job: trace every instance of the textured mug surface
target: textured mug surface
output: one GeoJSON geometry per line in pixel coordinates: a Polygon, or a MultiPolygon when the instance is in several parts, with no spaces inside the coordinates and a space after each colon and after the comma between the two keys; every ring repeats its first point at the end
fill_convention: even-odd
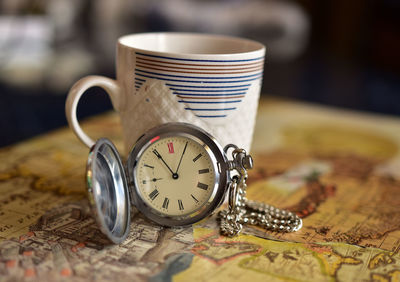
{"type": "Polygon", "coordinates": [[[209,132],[223,145],[233,143],[248,150],[251,144],[261,85],[265,49],[262,44],[250,40],[226,36],[183,33],[147,33],[123,36],[117,42],[117,80],[96,76],[91,76],[81,79],[71,88],[66,105],[66,115],[71,127],[77,135],[86,145],[91,146],[94,142],[82,131],[76,118],[76,109],[79,99],[88,88],[94,86],[103,87],[110,96],[114,107],[120,113],[126,152],[130,150],[138,138],[148,129],[167,122],[185,122],[197,125],[209,132]]]}

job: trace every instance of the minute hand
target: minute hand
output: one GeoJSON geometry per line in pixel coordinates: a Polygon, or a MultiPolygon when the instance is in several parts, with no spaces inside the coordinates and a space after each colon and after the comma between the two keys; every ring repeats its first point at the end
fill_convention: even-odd
{"type": "Polygon", "coordinates": [[[173,176],[174,174],[174,172],[172,170],[164,160],[157,150],[155,148],[152,152],[157,156],[157,158],[161,160],[165,165],[171,173],[173,176]]]}
{"type": "Polygon", "coordinates": [[[176,170],[175,174],[177,174],[182,161],[184,155],[188,144],[188,142],[186,142],[185,146],[183,151],[178,165],[176,170]]]}

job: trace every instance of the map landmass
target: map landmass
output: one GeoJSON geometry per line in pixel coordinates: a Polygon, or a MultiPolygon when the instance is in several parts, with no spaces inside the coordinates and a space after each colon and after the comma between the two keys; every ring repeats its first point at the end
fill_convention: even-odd
{"type": "Polygon", "coordinates": [[[195,246],[192,250],[195,254],[191,267],[174,276],[174,281],[225,281],[230,278],[240,281],[365,281],[374,281],[379,277],[386,280],[381,281],[396,281],[400,266],[399,261],[400,257],[399,248],[392,252],[374,248],[367,248],[341,243],[310,243],[284,242],[264,239],[249,235],[240,235],[234,238],[221,237],[215,230],[199,227],[194,229],[195,246]],[[236,249],[246,250],[253,249],[253,252],[241,256],[239,251],[234,251],[235,256],[225,250],[233,244],[236,249]],[[221,244],[224,249],[221,253],[221,244]]]}
{"type": "MultiPolygon", "coordinates": [[[[30,231],[17,238],[3,240],[0,245],[0,277],[7,277],[7,281],[17,281],[33,277],[43,281],[53,281],[68,277],[72,278],[76,281],[93,281],[124,280],[128,278],[137,281],[146,281],[165,267],[165,263],[172,264],[175,260],[193,256],[190,252],[193,242],[192,228],[164,228],[148,221],[137,212],[132,214],[132,227],[126,240],[119,245],[112,244],[101,232],[93,217],[88,213],[86,200],[62,205],[47,212],[34,224],[30,226],[30,231]]],[[[190,266],[190,262],[185,265],[190,266]]]]}

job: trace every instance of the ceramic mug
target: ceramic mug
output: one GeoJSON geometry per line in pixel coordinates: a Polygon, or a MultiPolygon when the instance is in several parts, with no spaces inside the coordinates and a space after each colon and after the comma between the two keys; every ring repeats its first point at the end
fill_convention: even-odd
{"type": "Polygon", "coordinates": [[[97,86],[103,88],[109,95],[114,108],[120,114],[126,153],[131,150],[137,139],[149,129],[167,122],[185,122],[199,126],[213,135],[222,146],[231,143],[248,150],[251,144],[261,85],[264,61],[265,47],[256,41],[226,36],[188,33],[145,33],[122,36],[117,42],[116,80],[101,76],[87,76],[75,83],[69,92],[66,103],[66,115],[70,126],[81,141],[90,148],[95,142],[82,130],[77,120],[76,111],[80,97],[91,87],[97,86]]]}

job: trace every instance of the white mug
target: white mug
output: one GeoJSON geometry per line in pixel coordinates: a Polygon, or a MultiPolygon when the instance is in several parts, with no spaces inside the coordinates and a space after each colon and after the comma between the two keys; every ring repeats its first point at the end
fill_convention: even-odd
{"type": "Polygon", "coordinates": [[[87,76],[75,83],[69,92],[66,102],[66,116],[69,124],[79,139],[90,148],[95,142],[83,132],[77,120],[76,111],[80,97],[91,87],[98,86],[104,89],[110,97],[114,108],[120,115],[126,152],[130,151],[138,138],[149,129],[167,122],[185,122],[199,126],[213,135],[222,146],[232,143],[249,151],[251,144],[261,85],[265,51],[265,46],[255,41],[227,36],[185,33],[144,33],[123,36],[117,41],[116,80],[100,76],[87,76]]]}

